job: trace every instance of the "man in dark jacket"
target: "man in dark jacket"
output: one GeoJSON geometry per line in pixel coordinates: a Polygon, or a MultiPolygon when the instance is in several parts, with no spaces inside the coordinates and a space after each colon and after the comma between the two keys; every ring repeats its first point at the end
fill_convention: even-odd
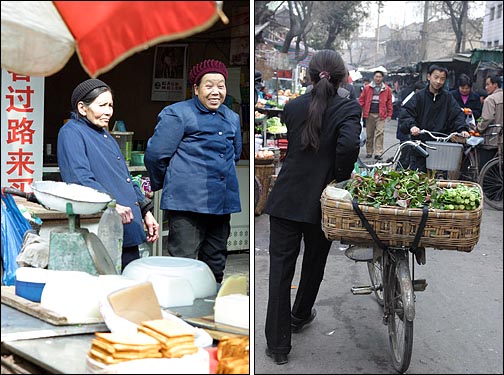
{"type": "MultiPolygon", "coordinates": [[[[427,78],[429,85],[425,88],[417,92],[404,106],[399,118],[401,132],[412,135],[412,139],[431,140],[429,135],[420,135],[420,130],[424,129],[434,132],[449,134],[453,132],[461,132],[461,135],[465,138],[469,137],[469,127],[465,121],[465,117],[458,104],[450,93],[443,89],[447,78],[448,72],[447,68],[436,65],[431,65],[428,71],[427,78]]],[[[413,152],[410,155],[410,169],[414,169],[426,172],[426,158],[413,152]]]]}

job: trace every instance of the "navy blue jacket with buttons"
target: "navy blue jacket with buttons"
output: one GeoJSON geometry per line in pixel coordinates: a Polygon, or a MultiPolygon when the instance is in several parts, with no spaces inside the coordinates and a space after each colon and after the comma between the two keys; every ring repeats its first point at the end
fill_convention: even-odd
{"type": "Polygon", "coordinates": [[[145,197],[138,185],[133,182],[124,158],[117,142],[104,128],[96,127],[84,118],[77,119],[72,118],[59,130],[57,145],[57,158],[62,180],[68,183],[73,183],[93,188],[111,195],[119,205],[131,207],[134,219],[131,223],[123,225],[123,247],[129,247],[138,245],[146,241],[140,205],[144,201],[145,197]]]}
{"type": "Polygon", "coordinates": [[[208,110],[196,97],[167,106],[159,114],[154,133],[148,141],[144,156],[144,162],[149,174],[153,191],[163,188],[161,200],[161,209],[185,211],[209,214],[228,214],[241,211],[238,181],[236,171],[236,163],[240,159],[242,144],[239,115],[223,104],[215,111],[208,110]]]}

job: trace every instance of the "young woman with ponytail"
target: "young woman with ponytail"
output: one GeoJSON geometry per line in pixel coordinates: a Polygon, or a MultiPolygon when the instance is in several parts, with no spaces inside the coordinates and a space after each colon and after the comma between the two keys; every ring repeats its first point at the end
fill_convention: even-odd
{"type": "Polygon", "coordinates": [[[338,96],[338,90],[347,80],[348,71],[339,53],[331,50],[322,50],[313,56],[309,65],[309,74],[314,87],[311,91],[286,104],[282,117],[287,127],[288,149],[280,172],[268,199],[265,211],[270,217],[270,245],[269,296],[265,329],[267,345],[266,352],[278,365],[288,363],[288,355],[291,349],[291,332],[297,333],[314,320],[316,312],[313,307],[323,278],[325,265],[331,244],[325,237],[321,227],[321,212],[320,197],[325,187],[333,180],[342,181],[350,177],[360,149],[361,109],[357,101],[338,96]],[[304,243],[304,252],[300,280],[294,303],[291,310],[291,286],[302,239],[304,243]]]}

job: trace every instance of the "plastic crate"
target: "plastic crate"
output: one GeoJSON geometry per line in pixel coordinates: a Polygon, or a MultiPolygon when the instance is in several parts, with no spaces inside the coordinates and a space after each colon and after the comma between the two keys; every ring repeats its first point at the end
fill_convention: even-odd
{"type": "Polygon", "coordinates": [[[426,159],[426,167],[431,170],[444,171],[454,171],[459,169],[462,156],[463,148],[463,144],[444,142],[427,141],[425,142],[428,146],[436,148],[434,149],[427,148],[429,155],[426,159]]]}

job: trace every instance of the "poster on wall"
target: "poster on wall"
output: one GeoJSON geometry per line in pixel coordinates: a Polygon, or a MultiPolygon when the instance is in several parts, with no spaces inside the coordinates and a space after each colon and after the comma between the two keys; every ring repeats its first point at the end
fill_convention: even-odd
{"type": "Polygon", "coordinates": [[[151,100],[154,101],[171,101],[175,102],[185,100],[186,84],[186,57],[187,45],[177,44],[179,45],[169,44],[157,45],[155,51],[153,74],[151,100]]]}
{"type": "Polygon", "coordinates": [[[43,158],[44,100],[44,77],[26,76],[2,70],[1,93],[2,91],[1,136],[1,187],[11,187],[27,192],[32,192],[31,185],[34,181],[42,180],[43,158]]]}

